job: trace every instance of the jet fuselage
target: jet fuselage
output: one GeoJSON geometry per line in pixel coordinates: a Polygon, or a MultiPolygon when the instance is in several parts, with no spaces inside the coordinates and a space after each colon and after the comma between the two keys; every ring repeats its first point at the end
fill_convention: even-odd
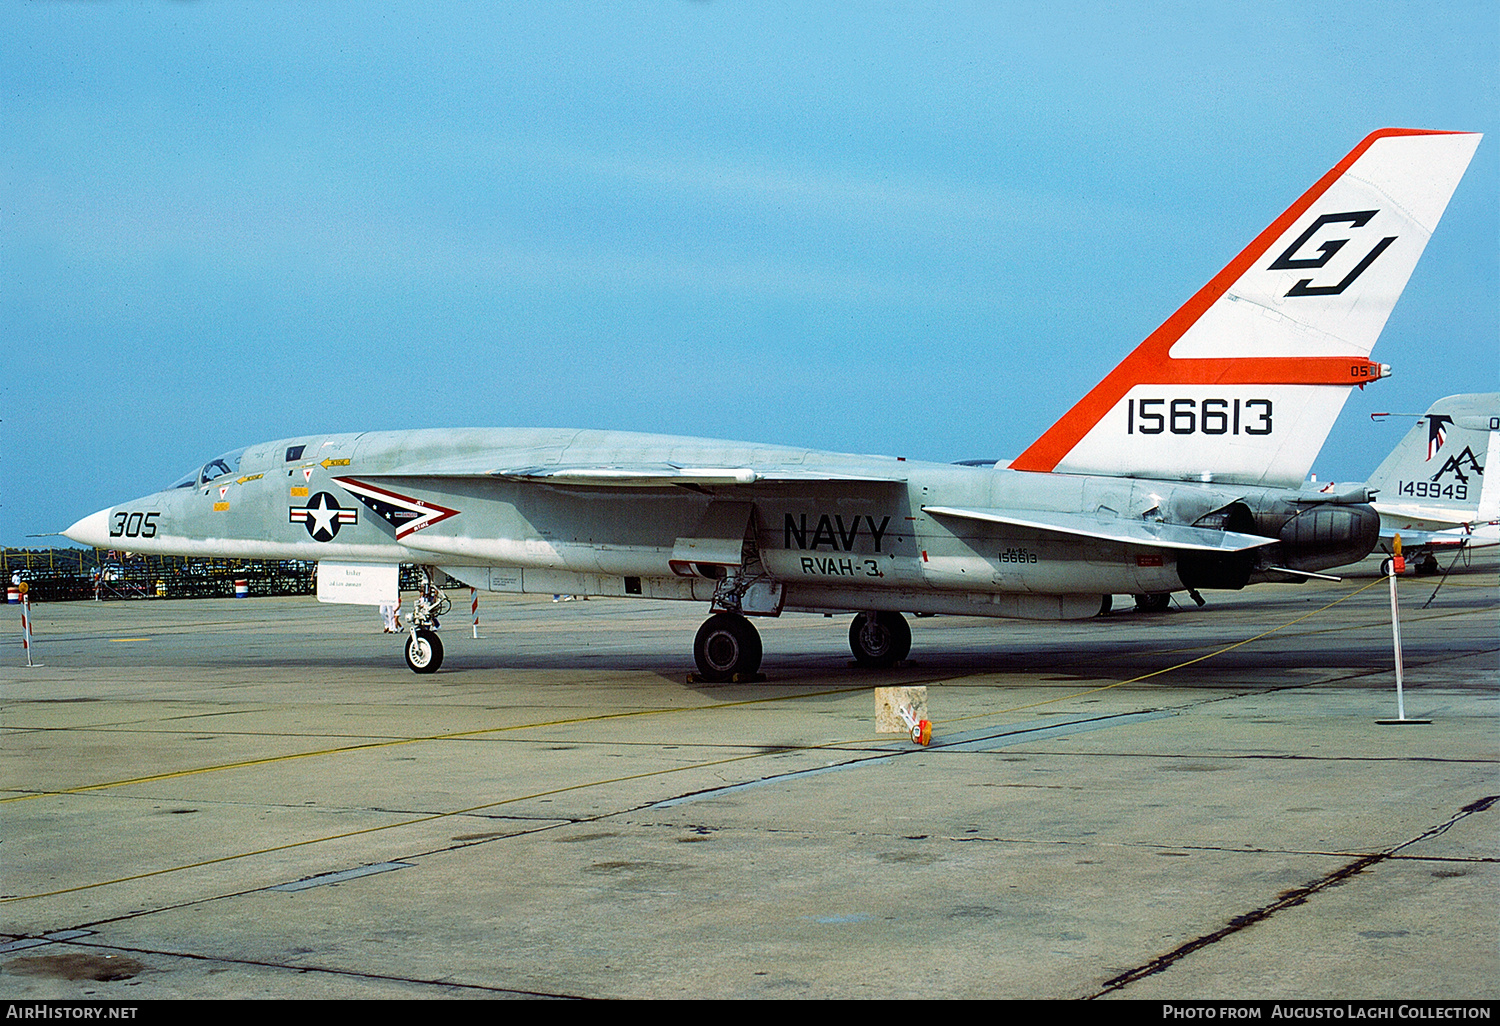
{"type": "MultiPolygon", "coordinates": [[[[571,430],[459,429],[368,433],[277,440],[212,461],[189,482],[95,514],[69,529],[71,538],[101,547],[222,557],[431,564],[480,589],[708,600],[723,567],[744,563],[740,557],[681,558],[684,538],[736,542],[741,530],[763,574],[782,585],[783,608],[955,612],[1053,619],[1094,615],[1107,594],[1159,594],[1214,581],[1185,582],[1179,564],[1183,550],[935,514],[932,508],[1001,509],[1085,517],[1107,536],[1122,526],[1191,525],[1216,511],[1242,505],[1250,531],[1273,539],[1298,509],[1279,490],[1019,471],[676,437],[571,430]],[[616,481],[569,477],[568,468],[742,468],[743,477],[728,483],[664,484],[647,474],[616,481]],[[715,510],[728,511],[727,529],[700,527],[715,510]]],[[[1345,561],[1348,546],[1374,546],[1355,532],[1335,554],[1258,552],[1256,563],[1312,570],[1345,561]]]]}

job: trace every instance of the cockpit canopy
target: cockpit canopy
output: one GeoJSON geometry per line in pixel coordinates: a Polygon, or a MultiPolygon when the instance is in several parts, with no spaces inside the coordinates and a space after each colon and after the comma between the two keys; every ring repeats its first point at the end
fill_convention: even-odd
{"type": "Polygon", "coordinates": [[[172,485],[172,489],[205,486],[218,478],[238,473],[245,446],[218,457],[186,475],[172,485]]]}

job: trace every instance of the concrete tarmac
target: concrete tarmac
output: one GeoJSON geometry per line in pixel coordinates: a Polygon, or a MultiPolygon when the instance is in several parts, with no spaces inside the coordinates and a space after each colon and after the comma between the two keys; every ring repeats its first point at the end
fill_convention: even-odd
{"type": "Polygon", "coordinates": [[[373,608],[319,605],[313,598],[55,603],[34,608],[36,667],[26,668],[13,605],[0,659],[0,993],[9,998],[776,998],[1495,999],[1500,992],[1497,560],[1483,554],[1432,594],[1436,578],[1402,579],[1406,715],[1432,724],[1379,725],[1396,714],[1388,590],[1370,559],[1337,583],[1261,586],[1153,615],[1122,609],[1105,618],[1060,624],[945,617],[914,619],[911,662],[874,674],[851,665],[845,616],[762,619],[765,684],[688,684],[692,637],[706,610],[695,604],[481,595],[481,639],[472,641],[465,590],[443,624],[447,661],[435,676],[410,674],[373,608]],[[934,743],[874,733],[873,685],[926,684],[934,743]]]}

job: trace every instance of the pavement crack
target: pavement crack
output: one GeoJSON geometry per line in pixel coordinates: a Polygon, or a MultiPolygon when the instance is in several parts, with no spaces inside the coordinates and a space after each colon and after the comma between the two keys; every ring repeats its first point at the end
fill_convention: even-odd
{"type": "Polygon", "coordinates": [[[421,987],[434,987],[473,993],[501,994],[534,999],[581,1000],[579,995],[500,985],[465,982],[448,977],[432,978],[384,973],[325,965],[303,964],[270,959],[236,958],[217,954],[209,955],[163,948],[91,944],[66,944],[71,948],[122,952],[140,956],[170,958],[222,965],[237,965],[299,973],[317,973],[359,979],[375,980],[421,987]]]}
{"type": "Polygon", "coordinates": [[[1285,909],[1304,904],[1312,895],[1336,885],[1394,856],[1404,848],[1444,833],[1460,820],[1477,813],[1488,811],[1500,800],[1500,796],[1487,796],[1464,806],[1446,821],[1384,851],[1364,856],[1306,885],[1283,892],[1273,902],[1244,914],[1232,917],[1227,925],[1218,930],[1194,939],[1133,969],[1107,980],[1097,992],[1087,995],[1088,999],[1098,998],[1118,991],[1141,979],[1163,971],[1189,955],[1268,918],[1285,909]]]}

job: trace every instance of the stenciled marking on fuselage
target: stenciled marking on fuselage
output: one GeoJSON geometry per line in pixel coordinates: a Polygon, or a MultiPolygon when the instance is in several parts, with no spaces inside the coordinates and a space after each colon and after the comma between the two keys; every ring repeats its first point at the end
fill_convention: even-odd
{"type": "Polygon", "coordinates": [[[1039,557],[1026,548],[1009,548],[997,554],[997,562],[1006,563],[1035,564],[1039,562],[1039,557]]]}
{"type": "Polygon", "coordinates": [[[1270,435],[1273,429],[1272,413],[1274,405],[1270,399],[1231,400],[1214,398],[1203,399],[1200,408],[1196,400],[1189,398],[1143,398],[1127,400],[1127,434],[1155,435],[1169,432],[1175,435],[1188,435],[1199,433],[1210,435],[1270,435]]]}
{"type": "Polygon", "coordinates": [[[849,558],[831,557],[802,557],[800,561],[802,573],[829,576],[853,576],[880,577],[884,575],[875,559],[854,560],[849,558]]]}
{"type": "Polygon", "coordinates": [[[847,523],[842,515],[821,514],[809,538],[808,515],[804,513],[796,516],[786,513],[784,525],[784,548],[791,549],[814,550],[826,547],[834,551],[853,551],[858,538],[865,532],[873,541],[874,552],[882,552],[882,541],[891,519],[889,515],[883,517],[878,526],[871,515],[856,515],[847,523]]]}
{"type": "Polygon", "coordinates": [[[160,511],[139,511],[115,510],[112,515],[108,533],[110,537],[149,538],[155,537],[157,530],[156,518],[161,516],[160,511]]]}
{"type": "Polygon", "coordinates": [[[1468,501],[1468,486],[1464,483],[1451,483],[1420,481],[1398,480],[1396,491],[1398,495],[1435,499],[1444,498],[1459,501],[1468,501]]]}

